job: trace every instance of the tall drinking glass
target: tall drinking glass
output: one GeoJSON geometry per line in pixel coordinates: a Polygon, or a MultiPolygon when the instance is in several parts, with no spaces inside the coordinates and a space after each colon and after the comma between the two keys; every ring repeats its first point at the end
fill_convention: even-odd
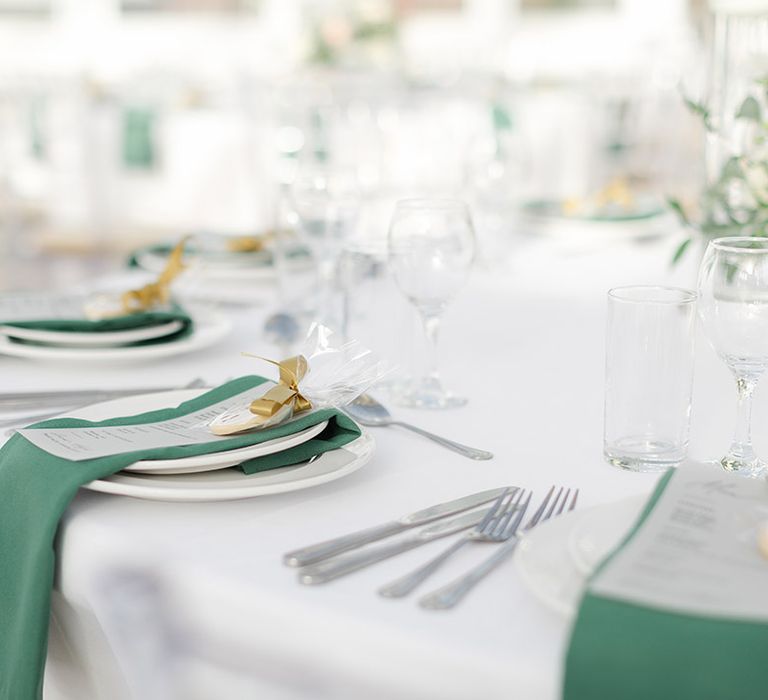
{"type": "Polygon", "coordinates": [[[339,262],[346,242],[359,217],[360,197],[356,175],[352,170],[327,162],[317,162],[301,167],[291,188],[291,197],[295,211],[299,219],[302,238],[310,250],[316,266],[317,280],[316,307],[313,314],[315,320],[340,331],[346,337],[347,328],[345,289],[339,273],[339,262]]]}
{"type": "Polygon", "coordinates": [[[755,454],[752,443],[751,428],[752,394],[768,363],[768,240],[749,237],[717,238],[709,243],[699,273],[699,312],[706,336],[714,349],[731,371],[736,380],[738,395],[737,423],[734,438],[728,453],[721,461],[723,468],[751,477],[763,476],[767,469],[766,463],[755,454]]]}
{"type": "Polygon", "coordinates": [[[388,242],[388,262],[397,285],[420,314],[428,344],[428,370],[426,376],[408,386],[398,398],[398,402],[407,406],[433,408],[445,408],[465,405],[466,399],[447,391],[443,386],[438,369],[437,347],[441,316],[447,304],[466,281],[475,256],[475,232],[467,205],[462,201],[446,199],[410,199],[397,202],[390,226],[388,242]]]}
{"type": "Polygon", "coordinates": [[[651,472],[661,471],[678,464],[685,458],[688,446],[694,358],[695,293],[689,290],[654,286],[631,286],[612,289],[608,294],[608,321],[607,325],[604,454],[608,462],[615,466],[634,471],[651,472]]]}

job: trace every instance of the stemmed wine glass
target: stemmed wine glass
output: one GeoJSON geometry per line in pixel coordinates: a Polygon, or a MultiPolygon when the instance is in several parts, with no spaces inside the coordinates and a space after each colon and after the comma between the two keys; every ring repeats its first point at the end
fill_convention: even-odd
{"type": "Polygon", "coordinates": [[[465,282],[475,256],[475,232],[467,205],[462,201],[447,199],[408,199],[397,202],[390,224],[388,242],[388,262],[396,283],[421,316],[428,345],[428,374],[397,397],[398,402],[406,406],[436,408],[444,408],[464,405],[467,400],[444,389],[438,372],[437,347],[441,316],[448,302],[465,282]]]}
{"type": "Polygon", "coordinates": [[[717,238],[709,243],[699,273],[699,295],[698,308],[705,332],[712,346],[736,378],[738,394],[737,424],[733,441],[728,453],[721,461],[723,468],[751,477],[758,477],[766,473],[767,465],[754,452],[751,434],[752,395],[757,384],[768,365],[768,239],[746,237],[717,238]]]}

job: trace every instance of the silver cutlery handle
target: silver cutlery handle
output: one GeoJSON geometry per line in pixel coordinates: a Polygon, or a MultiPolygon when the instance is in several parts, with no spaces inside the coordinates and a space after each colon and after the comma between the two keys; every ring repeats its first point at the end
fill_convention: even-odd
{"type": "Polygon", "coordinates": [[[369,528],[292,551],[285,554],[283,560],[285,565],[294,567],[307,566],[377,540],[402,531],[409,527],[395,521],[369,528]]]}
{"type": "Polygon", "coordinates": [[[427,595],[419,601],[421,607],[437,610],[442,609],[450,609],[457,605],[470,590],[502,562],[512,554],[518,542],[517,536],[501,545],[496,552],[463,576],[427,595]]]}
{"type": "Polygon", "coordinates": [[[406,540],[389,545],[379,547],[367,552],[362,552],[345,556],[338,559],[320,563],[302,570],[299,574],[299,581],[304,584],[309,585],[324,583],[348,574],[375,563],[407,551],[424,543],[425,539],[411,538],[406,540]]]}
{"type": "Polygon", "coordinates": [[[476,460],[488,460],[493,458],[493,454],[487,451],[476,449],[434,434],[411,424],[399,421],[394,421],[389,425],[395,425],[412,431],[466,457],[476,460]]]}
{"type": "Polygon", "coordinates": [[[389,598],[398,598],[406,596],[425,580],[445,562],[450,556],[470,540],[465,536],[459,539],[441,553],[420,567],[408,574],[380,588],[378,592],[381,596],[389,598]]]}

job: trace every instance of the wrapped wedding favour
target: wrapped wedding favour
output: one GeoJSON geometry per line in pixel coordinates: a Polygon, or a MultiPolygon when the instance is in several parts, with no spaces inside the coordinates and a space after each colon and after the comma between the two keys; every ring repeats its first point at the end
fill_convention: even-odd
{"type": "Polygon", "coordinates": [[[168,308],[171,300],[170,288],[172,283],[186,267],[183,261],[184,250],[188,238],[183,238],[176,245],[171,252],[165,266],[156,280],[137,289],[128,290],[119,295],[98,295],[88,300],[84,309],[86,317],[90,320],[100,320],[149,311],[155,309],[161,309],[168,308]]]}
{"type": "Polygon", "coordinates": [[[388,373],[391,368],[370,350],[354,339],[336,345],[333,332],[325,326],[313,324],[299,354],[279,362],[265,358],[250,355],[277,367],[279,372],[278,383],[266,382],[264,393],[257,399],[234,406],[218,416],[208,426],[215,435],[228,435],[253,430],[261,430],[288,421],[296,414],[314,409],[340,408],[352,402],[388,373]]]}

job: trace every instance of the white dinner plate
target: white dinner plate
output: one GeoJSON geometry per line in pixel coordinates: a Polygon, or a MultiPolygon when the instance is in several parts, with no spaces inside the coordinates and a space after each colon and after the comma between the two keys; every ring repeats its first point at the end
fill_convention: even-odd
{"type": "MultiPolygon", "coordinates": [[[[281,451],[298,445],[311,439],[323,431],[328,424],[327,420],[297,433],[258,444],[214,453],[167,460],[143,460],[127,467],[123,471],[147,474],[187,474],[226,468],[235,466],[247,460],[281,451]]],[[[101,421],[117,416],[129,416],[175,406],[205,393],[206,389],[185,389],[126,397],[98,403],[75,411],[70,411],[61,415],[93,421],[101,421]]]]}
{"type": "MultiPolygon", "coordinates": [[[[330,451],[301,464],[248,475],[235,468],[219,468],[214,471],[170,474],[121,473],[89,483],[84,488],[101,492],[152,500],[188,502],[234,500],[304,489],[341,478],[357,470],[371,459],[375,448],[374,440],[365,429],[361,427],[362,435],[342,448],[330,451]]],[[[170,407],[200,395],[206,391],[202,389],[187,389],[123,398],[68,412],[66,416],[92,420],[102,420],[122,414],[128,415],[170,407]]],[[[224,460],[238,453],[237,463],[260,454],[269,454],[261,450],[268,444],[259,445],[232,450],[224,460]]],[[[162,460],[167,464],[174,463],[176,468],[194,463],[196,456],[174,460],[162,460]]],[[[279,449],[285,449],[298,434],[284,439],[279,449]]],[[[311,439],[306,430],[300,441],[311,439]]],[[[327,422],[314,427],[322,430],[327,422]]],[[[145,460],[143,464],[148,465],[153,461],[145,460]]],[[[155,466],[162,461],[153,460],[155,466]]],[[[137,462],[134,467],[143,463],[137,462]]]]}
{"type": "Polygon", "coordinates": [[[106,332],[74,332],[66,331],[23,328],[7,325],[0,326],[0,333],[9,337],[61,347],[112,347],[132,344],[171,335],[181,330],[183,323],[177,319],[168,322],[148,327],[106,332]]]}
{"type": "Polygon", "coordinates": [[[215,344],[228,335],[231,330],[231,322],[220,315],[205,314],[194,318],[194,327],[191,333],[185,337],[165,343],[160,342],[148,345],[102,348],[75,348],[31,345],[14,341],[6,336],[0,335],[0,355],[6,355],[39,360],[84,362],[104,364],[152,360],[179,355],[209,347],[215,344]]]}
{"type": "Polygon", "coordinates": [[[357,470],[371,459],[375,444],[369,433],[364,431],[360,437],[341,448],[327,452],[316,458],[300,464],[247,475],[235,467],[208,472],[169,476],[120,473],[85,485],[90,490],[151,500],[187,502],[235,500],[280,493],[312,487],[341,478],[357,470]]]}
{"type": "Polygon", "coordinates": [[[552,519],[538,526],[525,536],[517,547],[514,556],[516,567],[524,583],[535,597],[547,607],[568,618],[575,614],[587,579],[594,569],[621,541],[638,517],[648,496],[642,496],[570,513],[552,519]]]}

